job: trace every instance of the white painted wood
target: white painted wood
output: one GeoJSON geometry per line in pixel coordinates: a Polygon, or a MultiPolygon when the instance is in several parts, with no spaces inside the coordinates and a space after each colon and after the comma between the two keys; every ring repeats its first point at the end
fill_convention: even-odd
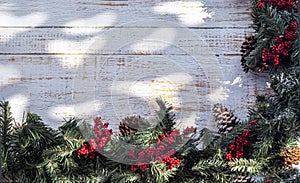
{"type": "MultiPolygon", "coordinates": [[[[128,107],[149,116],[147,109],[148,100],[153,100],[148,94],[159,93],[174,104],[177,111],[198,112],[198,125],[203,126],[215,126],[209,122],[211,103],[207,102],[209,93],[216,99],[218,94],[222,98],[221,102],[236,110],[238,117],[245,119],[247,108],[253,106],[255,97],[258,93],[270,91],[266,87],[266,78],[252,74],[244,74],[240,66],[239,50],[245,34],[254,32],[250,27],[251,22],[249,11],[249,2],[240,0],[171,1],[119,0],[90,0],[48,1],[40,0],[28,1],[10,0],[3,2],[0,11],[0,96],[11,100],[14,111],[19,121],[21,117],[20,111],[30,111],[40,114],[45,121],[52,126],[57,127],[62,118],[77,115],[84,109],[90,115],[102,115],[104,119],[109,120],[115,128],[119,120],[115,116],[114,110],[128,107]],[[156,79],[151,91],[145,86],[150,86],[145,74],[140,76],[141,82],[132,81],[130,91],[124,92],[140,96],[127,98],[131,102],[126,106],[122,100],[114,101],[114,107],[106,104],[112,101],[109,90],[114,82],[123,79],[114,74],[123,69],[134,68],[140,69],[139,74],[150,72],[149,68],[166,69],[166,59],[182,65],[178,69],[174,66],[166,76],[156,79]],[[220,68],[223,75],[220,85],[224,92],[216,89],[212,92],[203,68],[214,68],[214,64],[198,67],[192,60],[191,56],[181,49],[177,49],[181,47],[188,49],[201,47],[205,49],[209,48],[220,68]],[[171,44],[163,43],[158,40],[150,41],[151,36],[161,36],[161,31],[167,30],[159,26],[149,27],[151,21],[163,21],[176,23],[176,27],[170,27],[176,30],[186,26],[191,33],[198,36],[194,38],[182,40],[177,37],[167,33],[162,38],[169,39],[171,44]],[[109,32],[118,31],[129,40],[135,40],[143,32],[149,32],[149,36],[127,45],[123,44],[117,51],[111,47],[111,43],[114,38],[109,32]],[[176,71],[182,69],[194,79],[186,84],[186,75],[176,74],[176,80],[166,81],[165,78],[170,79],[172,69],[176,71]],[[185,101],[189,105],[181,106],[176,97],[179,92],[183,96],[194,95],[196,90],[199,95],[199,101],[195,101],[192,97],[185,97],[185,101]],[[92,45],[96,40],[102,44],[97,50],[92,45]],[[153,67],[154,62],[158,58],[162,58],[162,62],[153,67]],[[144,20],[145,24],[135,24],[139,20],[144,20]],[[187,89],[178,87],[172,87],[185,85],[187,89]],[[145,90],[143,93],[139,88],[145,90]]],[[[136,72],[131,72],[128,76],[135,77],[136,72]]]]}
{"type": "Polygon", "coordinates": [[[245,20],[250,17],[248,9],[249,5],[247,1],[239,0],[232,0],[228,1],[218,0],[193,1],[175,0],[164,1],[156,0],[137,0],[117,1],[113,0],[109,1],[102,0],[98,1],[94,0],[69,0],[65,1],[55,0],[48,1],[44,0],[39,1],[13,0],[8,0],[2,3],[0,23],[1,26],[61,26],[114,26],[133,21],[148,19],[157,19],[177,22],[184,25],[200,27],[240,27],[249,25],[249,22],[245,24],[245,20]],[[196,22],[206,17],[206,13],[211,14],[211,18],[206,19],[204,24],[190,24],[189,21],[196,22]],[[169,8],[169,12],[164,10],[169,8]]]}
{"type": "MultiPolygon", "coordinates": [[[[36,55],[30,56],[16,56],[2,56],[1,63],[6,67],[12,68],[6,80],[7,84],[1,88],[1,94],[7,98],[21,94],[27,98],[27,110],[41,114],[51,124],[56,126],[60,118],[75,115],[77,111],[71,108],[73,104],[79,105],[80,103],[72,95],[82,95],[91,94],[89,103],[100,96],[98,92],[106,88],[103,83],[112,83],[114,76],[110,74],[109,69],[106,75],[112,77],[106,82],[97,81],[97,68],[99,68],[101,63],[96,61],[98,56],[75,56],[65,55],[60,57],[54,56],[40,56],[36,55]],[[92,80],[85,80],[90,83],[86,86],[77,86],[75,92],[73,89],[76,84],[76,77],[81,74],[72,65],[71,59],[80,62],[83,60],[89,63],[95,62],[96,66],[92,64],[87,65],[88,72],[83,74],[88,78],[92,80]]],[[[262,82],[262,77],[249,74],[242,74],[239,65],[240,56],[219,56],[222,60],[221,67],[224,73],[224,87],[227,91],[228,98],[223,102],[229,107],[236,110],[238,116],[244,118],[248,107],[254,106],[254,97],[260,92],[266,92],[266,84],[262,82]],[[237,77],[241,78],[241,81],[232,83],[237,77]]],[[[126,64],[145,56],[133,55],[117,55],[110,59],[111,62],[110,67],[119,68],[126,64]]],[[[194,102],[196,107],[192,110],[209,113],[210,107],[205,101],[201,106],[197,106],[197,102],[194,102]]],[[[107,108],[100,114],[106,119],[116,120],[110,116],[111,108],[107,108]]],[[[195,87],[199,89],[203,96],[207,96],[206,89],[207,85],[198,85],[194,83],[195,87]]],[[[111,101],[111,97],[109,93],[106,95],[102,94],[102,100],[99,105],[102,105],[102,101],[111,101]]],[[[173,56],[179,61],[187,56],[173,56]]],[[[97,108],[97,106],[90,105],[91,110],[97,108]]]]}
{"type": "MultiPolygon", "coordinates": [[[[96,50],[87,50],[94,41],[96,37],[100,37],[101,40],[107,44],[109,44],[111,37],[106,37],[112,29],[105,30],[92,28],[57,28],[53,29],[49,28],[37,28],[33,29],[25,28],[7,28],[3,30],[0,39],[0,49],[2,54],[37,54],[86,54],[86,50],[90,54],[94,54],[96,50]],[[92,34],[93,30],[97,30],[97,32],[92,34]],[[19,31],[23,31],[22,33],[16,34],[19,31]],[[74,33],[75,29],[76,29],[76,33],[74,33]]],[[[199,39],[203,39],[210,47],[216,51],[216,54],[239,54],[240,47],[245,35],[253,33],[253,30],[249,28],[226,28],[224,29],[189,29],[194,33],[198,35],[199,39]]],[[[149,50],[147,54],[164,54],[163,50],[155,51],[149,50]]],[[[181,44],[196,44],[194,40],[186,40],[181,44]]],[[[128,54],[141,54],[135,52],[132,50],[123,50],[128,54]]],[[[126,31],[129,28],[117,28],[122,32],[126,31]]],[[[101,51],[106,53],[110,51],[104,47],[101,51]]],[[[143,31],[150,28],[137,28],[143,31]]],[[[136,35],[129,35],[133,37],[136,35]]]]}

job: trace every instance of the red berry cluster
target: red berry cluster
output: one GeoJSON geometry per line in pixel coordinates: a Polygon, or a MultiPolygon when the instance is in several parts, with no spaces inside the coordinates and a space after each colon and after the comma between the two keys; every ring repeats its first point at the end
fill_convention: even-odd
{"type": "Polygon", "coordinates": [[[93,129],[96,136],[96,138],[90,139],[90,143],[86,142],[84,142],[83,146],[78,150],[77,151],[77,155],[87,155],[87,158],[91,159],[95,159],[94,158],[96,154],[96,151],[102,151],[104,146],[105,146],[109,139],[112,134],[112,130],[108,128],[109,123],[103,123],[100,117],[96,117],[94,120],[94,129],[93,129]]]}
{"type": "Polygon", "coordinates": [[[140,169],[142,172],[146,171],[148,167],[148,164],[143,163],[139,163],[136,165],[131,165],[131,170],[136,171],[140,169]]]}
{"type": "Polygon", "coordinates": [[[280,56],[287,57],[289,56],[289,51],[291,48],[294,40],[295,41],[298,37],[298,36],[295,32],[297,31],[298,27],[298,25],[296,21],[291,21],[288,27],[285,31],[284,35],[279,37],[275,39],[275,42],[271,49],[271,50],[264,48],[263,52],[262,53],[262,58],[264,62],[266,62],[272,60],[274,61],[274,66],[276,66],[279,64],[279,60],[280,56]]]}
{"type": "Polygon", "coordinates": [[[83,146],[78,150],[77,151],[77,155],[81,156],[84,155],[84,156],[87,155],[89,159],[94,159],[96,150],[91,146],[90,145],[88,142],[84,142],[83,146]]]}
{"type": "Polygon", "coordinates": [[[162,144],[165,142],[171,144],[172,144],[176,141],[174,140],[180,136],[180,131],[178,130],[171,130],[167,132],[166,132],[161,135],[155,140],[158,144],[162,142],[162,144]]]}
{"type": "Polygon", "coordinates": [[[256,4],[256,8],[262,8],[266,6],[267,5],[275,7],[280,11],[289,11],[296,10],[294,11],[298,12],[298,0],[259,0],[256,4]]]}
{"type": "Polygon", "coordinates": [[[83,146],[77,151],[77,154],[80,155],[86,155],[91,152],[95,152],[95,149],[90,146],[89,144],[90,143],[84,142],[83,146]]]}
{"type": "Polygon", "coordinates": [[[99,152],[101,152],[102,151],[104,146],[106,145],[109,140],[111,135],[113,134],[112,129],[108,129],[108,127],[109,123],[105,122],[105,123],[102,122],[101,117],[96,117],[94,120],[94,129],[93,129],[96,136],[96,138],[91,139],[90,142],[91,146],[99,152]]]}
{"type": "Polygon", "coordinates": [[[250,137],[249,131],[248,130],[244,130],[242,134],[238,136],[238,138],[234,141],[236,142],[232,142],[228,147],[229,152],[226,154],[226,158],[229,162],[234,157],[234,153],[236,159],[243,158],[244,156],[245,147],[248,145],[250,137]]]}
{"type": "Polygon", "coordinates": [[[169,157],[165,157],[167,158],[164,158],[161,162],[167,165],[168,167],[168,169],[173,169],[174,167],[178,167],[180,164],[182,160],[169,157]]]}
{"type": "MultiPolygon", "coordinates": [[[[162,155],[162,151],[166,149],[162,146],[159,146],[157,149],[153,148],[148,148],[145,150],[138,153],[138,159],[143,160],[141,159],[148,158],[155,158],[155,160],[159,160],[164,163],[168,166],[168,169],[172,169],[174,167],[178,167],[182,160],[171,158],[175,153],[175,149],[173,148],[166,152],[165,151],[162,155]]],[[[140,169],[143,173],[149,166],[149,163],[144,162],[140,162],[136,165],[131,165],[131,169],[134,171],[136,171],[140,169]]],[[[131,158],[135,157],[135,152],[132,150],[129,155],[131,158]]]]}
{"type": "MultiPolygon", "coordinates": [[[[167,132],[166,132],[161,135],[155,140],[156,142],[157,143],[155,147],[149,147],[139,152],[135,152],[134,150],[131,150],[128,155],[128,156],[132,158],[136,158],[137,157],[140,162],[136,165],[131,165],[131,169],[134,171],[140,170],[143,172],[148,168],[149,164],[145,163],[145,160],[155,161],[159,161],[166,164],[168,167],[168,169],[172,169],[172,168],[177,166],[181,163],[181,159],[176,159],[173,157],[175,153],[176,152],[174,148],[169,148],[173,145],[177,143],[180,138],[181,135],[179,130],[171,130],[167,132]]],[[[194,133],[196,129],[197,128],[191,127],[184,129],[184,135],[189,134],[193,132],[194,133]]]]}

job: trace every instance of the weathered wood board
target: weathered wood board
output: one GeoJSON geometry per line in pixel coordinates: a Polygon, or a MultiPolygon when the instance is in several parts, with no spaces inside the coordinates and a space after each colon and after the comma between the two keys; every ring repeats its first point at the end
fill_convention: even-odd
{"type": "Polygon", "coordinates": [[[76,115],[89,119],[93,116],[100,115],[114,126],[118,124],[119,120],[127,114],[141,115],[152,119],[153,113],[153,101],[155,97],[161,96],[174,105],[179,117],[192,113],[192,117],[197,119],[189,119],[186,125],[190,125],[196,121],[201,126],[215,126],[210,120],[211,112],[211,105],[216,102],[220,102],[235,110],[238,117],[242,119],[246,117],[247,108],[254,105],[256,95],[262,92],[268,92],[267,83],[268,78],[251,73],[244,74],[240,66],[240,56],[239,49],[245,35],[252,34],[249,1],[237,0],[170,1],[148,0],[100,0],[40,1],[10,0],[1,2],[0,18],[0,96],[10,100],[16,117],[19,121],[23,111],[29,111],[37,113],[51,126],[57,127],[64,117],[76,115]],[[207,70],[213,71],[218,78],[219,86],[215,87],[217,80],[213,85],[207,70]],[[203,60],[198,60],[187,50],[192,50],[196,57],[200,55],[203,60]],[[205,61],[205,54],[212,58],[211,62],[205,61]]]}

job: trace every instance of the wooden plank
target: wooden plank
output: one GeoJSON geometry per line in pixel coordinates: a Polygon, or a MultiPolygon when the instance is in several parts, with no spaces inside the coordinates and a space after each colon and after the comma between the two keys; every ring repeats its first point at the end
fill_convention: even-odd
{"type": "MultiPolygon", "coordinates": [[[[64,117],[81,114],[79,110],[83,106],[91,111],[85,111],[91,115],[102,115],[105,119],[110,121],[114,127],[117,127],[119,118],[113,115],[112,111],[123,107],[124,108],[128,107],[142,113],[149,110],[140,107],[148,105],[141,98],[131,94],[138,92],[136,87],[137,79],[131,82],[131,92],[127,91],[123,98],[117,93],[111,93],[111,86],[123,77],[120,76],[121,70],[127,67],[136,67],[136,69],[142,69],[145,64],[139,62],[144,59],[149,60],[149,56],[137,55],[128,55],[100,56],[94,55],[84,56],[64,55],[63,57],[49,56],[37,56],[18,55],[16,56],[1,56],[0,64],[10,72],[6,72],[6,78],[2,77],[0,81],[1,85],[0,90],[1,97],[11,98],[21,92],[26,97],[28,102],[24,109],[40,114],[47,122],[53,126],[59,125],[58,121],[64,117]],[[74,68],[74,63],[81,63],[81,67],[74,68]],[[108,59],[107,63],[102,62],[104,58],[108,59]],[[118,101],[111,101],[115,96],[118,101]],[[127,98],[129,94],[132,98],[127,98]],[[119,76],[115,74],[119,72],[119,76]]],[[[219,85],[223,87],[225,92],[223,97],[228,97],[222,102],[232,109],[236,109],[237,116],[244,119],[248,107],[253,107],[255,96],[259,93],[269,91],[266,87],[266,83],[267,79],[251,74],[244,74],[239,66],[239,56],[221,56],[217,57],[224,76],[223,82],[219,85]]],[[[163,83],[170,88],[160,87],[158,93],[162,94],[171,103],[175,103],[175,108],[179,113],[181,110],[198,113],[201,125],[205,125],[205,121],[210,118],[211,103],[207,99],[209,91],[209,83],[206,79],[205,74],[201,69],[190,64],[182,65],[185,72],[191,75],[192,79],[191,83],[185,84],[181,90],[172,91],[167,83],[163,83]],[[177,108],[181,105],[176,104],[177,91],[183,96],[191,96],[195,95],[195,90],[199,101],[193,101],[194,97],[183,97],[185,105],[193,108],[177,108]]],[[[174,55],[171,60],[178,62],[193,63],[184,55],[174,55]]],[[[143,75],[135,76],[138,72],[130,72],[125,76],[130,77],[131,73],[136,78],[144,79],[143,78],[149,76],[149,70],[146,69],[143,75]]],[[[156,65],[151,69],[166,67],[163,65],[156,65]]],[[[150,115],[146,113],[141,115],[150,115]]]]}
{"type": "Polygon", "coordinates": [[[112,1],[80,0],[61,1],[57,0],[49,1],[44,0],[38,1],[29,1],[7,0],[2,3],[2,7],[0,11],[0,26],[4,27],[53,26],[114,26],[133,21],[140,20],[155,19],[160,20],[177,22],[182,25],[197,27],[246,27],[250,25],[247,21],[249,18],[249,5],[247,1],[226,0],[228,1],[219,0],[189,1],[180,0],[162,1],[158,0],[152,1],[137,0],[131,1],[112,1]],[[206,23],[201,23],[203,18],[206,23]]]}
{"type": "MultiPolygon", "coordinates": [[[[116,42],[116,38],[111,35],[110,32],[122,32],[122,34],[126,34],[126,30],[128,33],[128,37],[136,37],[135,33],[147,29],[150,33],[165,28],[152,28],[149,30],[149,28],[130,28],[135,30],[130,31],[128,28],[112,28],[107,30],[97,29],[95,34],[90,34],[88,30],[95,31],[93,28],[73,28],[64,29],[58,28],[54,29],[46,28],[37,28],[33,29],[25,28],[21,29],[15,28],[6,28],[0,36],[0,46],[1,54],[70,54],[93,54],[98,51],[90,49],[91,44],[97,40],[106,44],[98,52],[110,54],[116,51],[114,50],[109,50],[111,42],[116,42]],[[75,29],[77,33],[73,33],[75,29]]],[[[218,54],[239,54],[240,47],[245,35],[250,34],[254,31],[248,28],[246,29],[190,29],[190,32],[196,34],[198,38],[204,41],[218,54]]],[[[164,54],[164,49],[156,48],[153,50],[147,47],[147,54],[164,54]]],[[[118,54],[143,54],[143,51],[133,50],[122,50],[125,51],[118,54]]],[[[181,44],[188,44],[193,45],[197,44],[197,40],[186,40],[181,44]]],[[[145,38],[136,38],[136,42],[147,39],[147,35],[145,38]]],[[[158,43],[161,40],[157,40],[158,43]]],[[[175,33],[176,35],[176,28],[175,33]]]]}

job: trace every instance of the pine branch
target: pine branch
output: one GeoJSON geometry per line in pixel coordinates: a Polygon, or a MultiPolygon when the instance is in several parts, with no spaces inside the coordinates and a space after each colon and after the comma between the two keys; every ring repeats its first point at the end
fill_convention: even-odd
{"type": "Polygon", "coordinates": [[[150,171],[150,176],[148,176],[148,181],[146,182],[161,183],[169,182],[170,179],[176,175],[177,168],[167,169],[167,168],[165,164],[159,162],[155,162],[151,164],[150,171]]]}
{"type": "Polygon", "coordinates": [[[227,162],[226,163],[222,157],[220,157],[220,154],[216,153],[213,157],[204,159],[202,159],[192,168],[193,174],[199,178],[197,179],[201,179],[206,180],[203,182],[232,182],[232,181],[235,176],[235,175],[230,172],[227,167],[228,167],[227,162]]]}
{"type": "Polygon", "coordinates": [[[0,102],[0,124],[1,144],[2,150],[1,148],[2,164],[2,168],[3,176],[6,177],[7,170],[7,166],[8,150],[10,146],[11,140],[11,134],[13,131],[13,127],[14,119],[10,110],[9,102],[4,100],[0,102]]]}
{"type": "Polygon", "coordinates": [[[41,182],[45,180],[44,173],[39,164],[43,162],[43,153],[46,148],[53,147],[57,145],[63,140],[59,137],[58,132],[52,129],[43,123],[38,115],[34,114],[28,113],[25,120],[21,126],[17,127],[12,134],[10,147],[8,151],[9,157],[7,158],[8,172],[9,176],[22,182],[41,182]]]}
{"type": "Polygon", "coordinates": [[[59,126],[59,130],[63,136],[64,142],[69,147],[72,149],[76,149],[80,147],[85,140],[78,125],[78,123],[79,119],[73,118],[72,118],[67,121],[60,127],[59,126]]]}
{"type": "Polygon", "coordinates": [[[278,11],[277,9],[271,6],[267,6],[266,8],[263,8],[259,16],[258,17],[260,21],[261,25],[261,27],[258,32],[259,35],[264,38],[268,37],[272,37],[274,38],[279,36],[280,35],[284,34],[284,32],[287,26],[287,23],[289,23],[291,19],[291,15],[286,12],[288,14],[283,14],[279,12],[278,11]]]}
{"type": "Polygon", "coordinates": [[[248,174],[255,175],[260,173],[262,169],[262,167],[261,163],[256,161],[257,160],[251,159],[246,159],[240,158],[242,159],[233,159],[233,161],[229,163],[230,168],[231,166],[231,171],[235,172],[239,172],[243,174],[248,174]]]}
{"type": "Polygon", "coordinates": [[[123,138],[125,139],[132,144],[137,145],[148,146],[154,143],[157,138],[164,133],[169,132],[174,126],[176,124],[174,120],[175,120],[175,116],[173,112],[172,111],[172,107],[160,98],[156,100],[156,101],[160,108],[157,112],[156,110],[157,116],[157,123],[158,124],[153,127],[147,129],[143,129],[138,131],[134,134],[130,135],[129,134],[127,138],[123,138]]]}
{"type": "Polygon", "coordinates": [[[281,97],[287,98],[291,96],[288,95],[298,94],[300,89],[300,81],[297,75],[299,74],[299,71],[289,71],[288,69],[288,73],[279,73],[275,75],[271,78],[271,86],[276,93],[281,97]]]}
{"type": "Polygon", "coordinates": [[[175,114],[172,111],[172,106],[164,101],[160,98],[159,97],[156,101],[160,108],[160,110],[156,111],[157,115],[158,115],[159,121],[161,121],[157,126],[156,128],[163,130],[163,132],[167,132],[168,131],[172,128],[173,128],[176,123],[174,122],[175,118],[175,114]]]}
{"type": "Polygon", "coordinates": [[[259,1],[257,0],[251,0],[251,12],[252,22],[253,20],[252,29],[253,27],[255,31],[258,32],[261,27],[261,22],[259,18],[260,13],[259,9],[256,8],[256,3],[259,1]]]}
{"type": "Polygon", "coordinates": [[[141,181],[141,178],[139,174],[137,174],[127,171],[123,171],[125,172],[119,172],[115,174],[113,174],[110,181],[112,182],[125,183],[136,183],[141,181]]]}

